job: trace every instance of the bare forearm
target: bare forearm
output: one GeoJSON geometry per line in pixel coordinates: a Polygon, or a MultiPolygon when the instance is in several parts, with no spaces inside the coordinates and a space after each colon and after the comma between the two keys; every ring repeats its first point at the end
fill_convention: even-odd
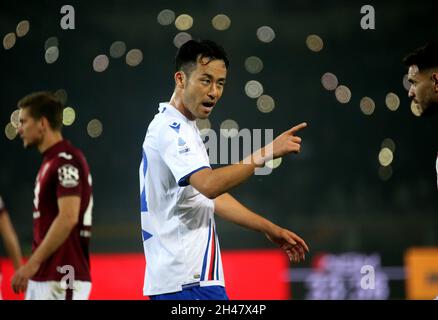
{"type": "Polygon", "coordinates": [[[261,167],[264,163],[263,158],[257,154],[255,154],[248,157],[239,163],[219,168],[214,170],[210,170],[209,174],[202,177],[201,182],[195,182],[195,188],[198,184],[199,191],[211,199],[214,199],[242,183],[254,174],[256,168],[261,167]]]}
{"type": "Polygon", "coordinates": [[[276,226],[272,222],[253,212],[244,206],[229,194],[225,193],[218,197],[214,200],[215,204],[215,210],[216,214],[225,219],[232,222],[249,229],[265,233],[276,226]]]}
{"type": "Polygon", "coordinates": [[[58,215],[53,222],[50,227],[45,237],[39,247],[35,251],[29,260],[30,261],[40,264],[53,254],[64,242],[67,239],[75,225],[75,224],[68,220],[63,218],[58,215]]]}

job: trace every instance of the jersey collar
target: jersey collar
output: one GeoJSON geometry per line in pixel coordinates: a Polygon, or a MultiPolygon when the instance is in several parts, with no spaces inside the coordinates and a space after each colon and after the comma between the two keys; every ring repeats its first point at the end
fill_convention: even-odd
{"type": "Polygon", "coordinates": [[[163,113],[171,116],[176,117],[180,119],[193,126],[196,126],[196,121],[194,120],[190,120],[179,111],[172,105],[168,102],[163,102],[159,104],[159,108],[158,109],[160,113],[163,113]]]}

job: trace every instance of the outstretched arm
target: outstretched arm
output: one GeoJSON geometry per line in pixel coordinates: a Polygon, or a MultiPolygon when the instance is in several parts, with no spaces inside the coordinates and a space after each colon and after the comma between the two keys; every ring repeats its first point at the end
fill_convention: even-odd
{"type": "Polygon", "coordinates": [[[227,220],[247,228],[264,233],[269,240],[280,247],[285,250],[292,262],[299,262],[305,260],[305,252],[310,251],[304,240],[294,233],[275,224],[250,210],[244,206],[229,194],[225,193],[214,199],[216,214],[227,220]]]}
{"type": "Polygon", "coordinates": [[[254,174],[256,168],[262,167],[267,160],[277,158],[293,152],[299,154],[301,147],[301,138],[295,135],[298,131],[306,127],[307,123],[302,123],[286,131],[281,134],[269,144],[239,163],[230,165],[213,170],[209,168],[204,169],[192,174],[189,178],[189,183],[208,198],[213,199],[228,191],[234,187],[240,184],[254,174]]]}

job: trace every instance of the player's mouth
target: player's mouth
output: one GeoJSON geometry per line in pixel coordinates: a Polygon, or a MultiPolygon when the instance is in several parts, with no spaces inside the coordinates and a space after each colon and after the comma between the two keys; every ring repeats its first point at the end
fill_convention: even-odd
{"type": "Polygon", "coordinates": [[[207,108],[211,108],[214,107],[215,104],[212,102],[203,102],[202,105],[207,108]]]}

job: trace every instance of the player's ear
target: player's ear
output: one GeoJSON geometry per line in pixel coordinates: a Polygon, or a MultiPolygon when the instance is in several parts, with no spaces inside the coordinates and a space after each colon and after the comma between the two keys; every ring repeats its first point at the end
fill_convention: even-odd
{"type": "Polygon", "coordinates": [[[438,72],[434,72],[432,75],[432,79],[434,83],[434,86],[435,92],[438,92],[438,72]]]}
{"type": "Polygon", "coordinates": [[[185,75],[183,71],[179,71],[175,73],[175,80],[176,86],[182,89],[184,88],[184,81],[185,75]]]}

